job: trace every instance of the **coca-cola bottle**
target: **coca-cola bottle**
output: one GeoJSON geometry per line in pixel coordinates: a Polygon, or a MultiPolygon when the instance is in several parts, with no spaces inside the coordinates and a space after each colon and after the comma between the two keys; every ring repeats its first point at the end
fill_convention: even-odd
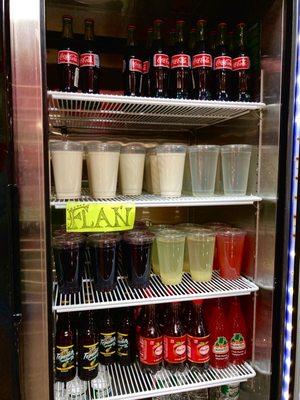
{"type": "Polygon", "coordinates": [[[135,40],[135,33],[136,27],[133,25],[129,25],[128,28],[127,46],[126,51],[123,62],[124,91],[124,94],[130,96],[140,96],[141,94],[142,77],[143,67],[143,63],[139,54],[138,48],[137,44],[135,40]]]}
{"type": "Polygon", "coordinates": [[[183,324],[184,328],[184,329],[187,333],[188,326],[189,328],[191,322],[193,318],[193,303],[189,301],[187,302],[183,302],[181,305],[181,320],[183,324]]]}
{"type": "Polygon", "coordinates": [[[94,38],[94,21],[91,19],[85,19],[85,41],[84,48],[80,56],[80,77],[79,82],[81,91],[89,93],[98,93],[99,91],[100,66],[99,61],[99,56],[97,53],[94,38]]]}
{"type": "Polygon", "coordinates": [[[133,361],[134,357],[135,343],[135,335],[133,323],[132,312],[128,307],[126,310],[122,310],[123,314],[117,334],[117,358],[118,362],[122,365],[130,365],[133,361]]]}
{"type": "Polygon", "coordinates": [[[80,319],[79,325],[78,340],[78,375],[81,380],[88,381],[94,379],[97,375],[98,371],[99,357],[99,344],[98,335],[96,331],[93,312],[92,311],[88,311],[81,314],[80,319]]]}
{"type": "Polygon", "coordinates": [[[211,351],[210,356],[210,362],[213,367],[221,369],[227,367],[229,362],[229,335],[227,322],[224,311],[223,306],[220,299],[217,299],[215,304],[212,309],[211,315],[209,320],[210,342],[210,347],[211,351]]]}
{"type": "Polygon", "coordinates": [[[246,32],[245,34],[246,27],[245,23],[240,23],[237,25],[236,44],[236,48],[233,60],[234,89],[234,98],[239,101],[250,101],[251,98],[249,90],[249,78],[250,60],[247,49],[246,44],[246,32]]]}
{"type": "Polygon", "coordinates": [[[218,35],[216,48],[214,62],[215,91],[215,99],[217,100],[226,101],[231,100],[231,89],[232,67],[232,58],[229,53],[227,41],[227,23],[220,23],[218,26],[218,35]]]}
{"type": "Polygon", "coordinates": [[[168,49],[168,53],[170,58],[175,54],[176,38],[176,29],[171,29],[169,32],[168,49]]]}
{"type": "Polygon", "coordinates": [[[169,60],[169,56],[164,46],[162,35],[161,28],[163,21],[159,19],[154,21],[154,37],[152,49],[152,53],[150,69],[151,85],[151,97],[168,97],[169,72],[170,64],[169,60]]]}
{"type": "Polygon", "coordinates": [[[212,56],[209,51],[207,46],[206,25],[206,20],[198,20],[197,23],[198,36],[192,61],[193,74],[195,87],[194,94],[194,98],[201,100],[208,100],[212,99],[211,84],[212,56]]]}
{"type": "Polygon", "coordinates": [[[176,22],[176,27],[177,39],[175,47],[175,51],[171,58],[171,67],[170,88],[170,92],[172,97],[180,99],[186,99],[190,97],[192,87],[191,70],[191,58],[188,52],[185,39],[184,31],[185,25],[185,21],[180,20],[176,22]]]}
{"type": "Polygon", "coordinates": [[[169,321],[171,309],[169,304],[161,304],[157,306],[158,322],[161,332],[164,332],[164,329],[166,325],[169,321]]]}
{"type": "Polygon", "coordinates": [[[173,372],[180,371],[184,370],[184,366],[186,359],[186,334],[182,323],[180,319],[179,312],[180,303],[172,303],[171,310],[171,314],[169,322],[165,326],[163,335],[164,351],[164,364],[167,369],[173,372]]]}
{"type": "Polygon", "coordinates": [[[214,31],[210,31],[209,36],[208,43],[208,47],[210,50],[212,56],[214,59],[216,49],[217,31],[213,30],[214,31]]]}
{"type": "Polygon", "coordinates": [[[107,365],[111,364],[115,361],[116,351],[116,328],[109,309],[106,309],[101,319],[99,330],[99,360],[101,364],[107,365]]]}
{"type": "Polygon", "coordinates": [[[193,318],[190,322],[189,326],[187,330],[187,355],[188,363],[192,369],[198,370],[202,370],[207,369],[209,365],[210,353],[209,338],[209,334],[204,321],[202,313],[202,300],[194,300],[193,303],[194,310],[193,314],[193,318]]]}
{"type": "Polygon", "coordinates": [[[75,92],[78,90],[79,68],[79,55],[74,42],[73,35],[73,18],[70,16],[63,16],[63,27],[61,45],[58,51],[57,58],[58,69],[59,85],[59,90],[64,91],[71,92],[75,92]]]}
{"type": "Polygon", "coordinates": [[[76,352],[75,348],[76,336],[73,328],[71,325],[70,316],[68,313],[59,315],[56,327],[55,355],[56,381],[66,382],[70,381],[75,378],[76,372],[76,363],[75,356],[76,352]]]}
{"type": "Polygon", "coordinates": [[[153,28],[149,27],[147,31],[147,38],[145,50],[143,60],[143,65],[142,86],[142,95],[148,97],[151,95],[150,86],[150,70],[151,52],[153,40],[153,28]]]}
{"type": "Polygon", "coordinates": [[[139,338],[139,359],[142,370],[147,372],[154,373],[161,369],[163,357],[163,338],[156,319],[155,305],[147,305],[146,308],[146,314],[145,318],[141,327],[139,338]]]}
{"type": "Polygon", "coordinates": [[[237,297],[233,297],[230,302],[228,322],[229,329],[230,345],[229,343],[230,351],[230,362],[234,364],[240,364],[246,361],[247,355],[247,335],[245,319],[241,310],[239,299],[237,297]]]}
{"type": "Polygon", "coordinates": [[[188,49],[191,56],[192,57],[194,53],[194,49],[196,44],[197,38],[197,29],[195,28],[191,28],[189,34],[188,49]]]}

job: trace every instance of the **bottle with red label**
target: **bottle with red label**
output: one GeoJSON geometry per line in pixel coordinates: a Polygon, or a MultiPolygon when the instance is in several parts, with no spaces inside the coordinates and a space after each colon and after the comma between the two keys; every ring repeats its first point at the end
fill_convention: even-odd
{"type": "Polygon", "coordinates": [[[76,372],[76,350],[75,346],[76,338],[75,332],[71,324],[70,318],[70,314],[59,314],[59,315],[56,327],[55,355],[56,381],[66,382],[70,381],[75,378],[76,372]]]}
{"type": "Polygon", "coordinates": [[[140,96],[141,94],[142,79],[143,67],[143,63],[140,56],[137,44],[135,40],[135,35],[136,27],[133,25],[128,25],[128,32],[126,52],[124,56],[123,65],[124,89],[124,94],[130,96],[140,96]]]}
{"type": "Polygon", "coordinates": [[[202,310],[202,300],[194,300],[193,303],[193,317],[187,330],[187,357],[189,366],[193,370],[202,370],[207,369],[209,365],[210,355],[210,351],[209,334],[203,319],[202,310]]]}
{"type": "Polygon", "coordinates": [[[162,33],[162,27],[163,21],[157,18],[154,22],[154,37],[152,49],[151,62],[150,68],[151,86],[151,97],[162,97],[166,98],[168,95],[169,75],[170,63],[169,56],[163,42],[162,33]]]}
{"type": "Polygon", "coordinates": [[[229,363],[229,336],[227,320],[226,320],[223,306],[221,300],[217,298],[216,302],[212,308],[212,312],[209,320],[210,342],[210,361],[211,365],[215,368],[222,369],[227,367],[229,363]]]}
{"type": "Polygon", "coordinates": [[[247,51],[246,42],[246,27],[245,23],[240,23],[237,25],[236,44],[236,49],[233,61],[234,88],[234,98],[239,101],[251,101],[251,98],[249,88],[249,79],[250,59],[247,51]]]}
{"type": "Polygon", "coordinates": [[[142,86],[142,95],[148,98],[151,94],[150,85],[150,70],[151,52],[153,40],[153,29],[154,28],[150,27],[147,30],[147,38],[145,50],[143,58],[143,65],[142,86]]]}
{"type": "Polygon", "coordinates": [[[186,334],[182,323],[180,318],[179,311],[180,303],[172,303],[171,310],[171,315],[168,323],[166,324],[163,335],[164,353],[164,364],[165,368],[173,372],[181,371],[185,368],[186,354],[186,334]]]}
{"type": "Polygon", "coordinates": [[[184,31],[185,31],[185,21],[181,20],[176,22],[176,35],[177,33],[175,49],[174,53],[171,58],[170,92],[172,97],[179,99],[186,99],[190,98],[192,87],[191,58],[187,48],[184,31]]]}
{"type": "Polygon", "coordinates": [[[85,43],[84,48],[80,56],[80,90],[85,93],[99,93],[100,66],[99,56],[97,53],[94,38],[94,21],[91,19],[85,19],[85,43]]]}
{"type": "Polygon", "coordinates": [[[139,339],[139,359],[142,370],[147,372],[154,373],[161,369],[163,357],[163,340],[161,332],[158,324],[156,318],[155,305],[149,305],[145,307],[146,316],[143,321],[140,332],[139,339]]]}
{"type": "Polygon", "coordinates": [[[194,98],[201,100],[208,100],[212,99],[211,84],[212,57],[209,50],[207,45],[206,26],[206,20],[198,20],[197,22],[198,38],[196,43],[195,48],[194,54],[192,60],[192,65],[194,81],[195,88],[194,91],[194,98]]]}
{"type": "Polygon", "coordinates": [[[229,314],[228,320],[230,343],[230,362],[234,364],[240,364],[245,362],[247,357],[247,333],[245,320],[242,312],[239,299],[235,297],[230,299],[229,314]]]}
{"type": "Polygon", "coordinates": [[[61,45],[58,51],[57,58],[58,69],[59,85],[59,90],[64,91],[71,92],[75,92],[78,90],[79,70],[79,55],[74,42],[73,35],[73,18],[70,16],[63,16],[63,29],[62,36],[61,45]]]}
{"type": "Polygon", "coordinates": [[[83,313],[82,313],[80,317],[78,337],[78,376],[81,380],[88,381],[93,379],[97,376],[98,372],[99,358],[99,341],[98,334],[96,330],[94,320],[94,316],[92,311],[88,311],[83,313]]]}
{"type": "Polygon", "coordinates": [[[215,89],[215,99],[217,100],[226,101],[231,100],[232,66],[232,58],[229,52],[227,38],[227,24],[223,22],[218,25],[218,32],[217,41],[214,60],[214,67],[215,89]]]}

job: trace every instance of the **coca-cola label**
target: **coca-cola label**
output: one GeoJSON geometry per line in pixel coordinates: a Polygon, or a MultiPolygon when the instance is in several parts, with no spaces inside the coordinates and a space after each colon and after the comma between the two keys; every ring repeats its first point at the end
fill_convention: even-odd
{"type": "Polygon", "coordinates": [[[83,369],[88,371],[92,371],[97,368],[98,364],[99,364],[98,360],[99,352],[99,343],[93,343],[95,344],[87,345],[83,345],[83,351],[82,358],[81,362],[80,362],[83,369]]]}
{"type": "Polygon", "coordinates": [[[157,338],[146,338],[142,336],[140,336],[139,341],[139,350],[140,362],[144,364],[151,365],[155,365],[161,363],[163,358],[163,343],[162,336],[157,338]]]}
{"type": "Polygon", "coordinates": [[[58,58],[57,60],[58,64],[70,64],[78,66],[79,64],[79,54],[76,52],[69,50],[61,50],[59,51],[58,52],[58,58]]]}
{"type": "Polygon", "coordinates": [[[188,335],[187,336],[187,357],[190,362],[197,363],[205,363],[209,361],[210,357],[209,335],[208,335],[204,337],[196,337],[188,335]]]}
{"type": "Polygon", "coordinates": [[[170,363],[180,363],[185,361],[186,359],[186,335],[178,337],[164,336],[164,360],[170,363]]]}
{"type": "Polygon", "coordinates": [[[240,57],[234,58],[232,62],[233,66],[233,70],[235,71],[242,70],[246,70],[250,69],[250,58],[247,56],[242,56],[240,57]]]}
{"type": "Polygon", "coordinates": [[[99,56],[98,54],[88,53],[84,53],[80,55],[80,67],[95,67],[99,68],[99,56]]]}
{"type": "Polygon", "coordinates": [[[114,354],[116,353],[116,332],[114,332],[104,333],[100,332],[99,339],[99,350],[101,355],[105,357],[110,357],[114,354]]]}
{"type": "Polygon", "coordinates": [[[214,344],[213,343],[212,351],[214,355],[216,360],[223,361],[228,359],[229,357],[229,346],[226,337],[222,337],[218,337],[214,344]]]}
{"type": "Polygon", "coordinates": [[[177,55],[173,55],[171,59],[171,68],[190,68],[191,66],[191,58],[189,55],[185,54],[179,54],[177,55]]]}
{"type": "Polygon", "coordinates": [[[212,57],[210,54],[200,53],[202,54],[197,54],[193,56],[192,67],[194,68],[198,68],[203,67],[212,68],[212,57]]]}
{"type": "Polygon", "coordinates": [[[216,70],[223,69],[232,70],[232,58],[228,56],[219,56],[214,59],[214,69],[216,70]]]}
{"type": "Polygon", "coordinates": [[[129,71],[133,72],[137,72],[142,73],[143,71],[143,62],[140,60],[135,58],[131,58],[129,61],[129,71]]]}
{"type": "Polygon", "coordinates": [[[234,333],[231,339],[230,343],[230,347],[231,355],[234,357],[241,357],[246,355],[246,343],[244,338],[242,334],[240,333],[234,333]]]}
{"type": "Polygon", "coordinates": [[[67,372],[75,368],[75,356],[74,345],[69,345],[71,346],[56,346],[56,369],[61,372],[67,372]]]}
{"type": "Polygon", "coordinates": [[[153,59],[153,66],[156,67],[163,67],[168,68],[170,67],[170,63],[169,56],[166,54],[161,54],[157,53],[159,54],[154,54],[153,59]]]}
{"type": "Polygon", "coordinates": [[[143,64],[143,74],[148,74],[149,72],[150,66],[150,62],[148,61],[144,61],[143,64]]]}

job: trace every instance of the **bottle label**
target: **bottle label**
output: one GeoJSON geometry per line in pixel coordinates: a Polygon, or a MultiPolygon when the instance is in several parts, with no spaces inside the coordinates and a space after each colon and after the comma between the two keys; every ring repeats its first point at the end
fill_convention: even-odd
{"type": "Polygon", "coordinates": [[[82,365],[82,369],[90,371],[94,370],[98,366],[99,362],[98,363],[99,349],[99,344],[98,342],[90,345],[83,345],[82,365]]]}
{"type": "Polygon", "coordinates": [[[142,61],[138,59],[133,58],[129,60],[129,71],[133,72],[137,72],[142,73],[143,71],[143,63],[142,61]]]}
{"type": "Polygon", "coordinates": [[[177,55],[173,55],[171,59],[171,68],[190,68],[191,66],[191,58],[189,55],[185,54],[179,54],[177,55]]]}
{"type": "Polygon", "coordinates": [[[163,67],[168,68],[170,67],[170,63],[169,56],[166,54],[161,54],[157,53],[159,54],[154,54],[153,59],[153,66],[156,67],[163,67]]]}
{"type": "Polygon", "coordinates": [[[216,360],[220,360],[219,361],[228,359],[229,355],[229,347],[227,339],[224,337],[218,337],[213,346],[212,351],[214,355],[216,360]]]}
{"type": "Polygon", "coordinates": [[[74,81],[74,86],[77,87],[78,87],[79,77],[79,68],[77,67],[75,68],[74,81]]]}
{"type": "Polygon", "coordinates": [[[79,54],[76,52],[69,50],[61,50],[59,51],[58,52],[58,58],[57,60],[58,64],[72,64],[78,66],[79,66],[79,54]]]}
{"type": "Polygon", "coordinates": [[[125,334],[118,332],[117,335],[117,352],[118,356],[123,357],[125,357],[129,355],[129,334],[125,334]]]}
{"type": "Polygon", "coordinates": [[[250,58],[247,56],[242,56],[240,57],[234,58],[232,62],[233,66],[233,70],[235,71],[242,70],[246,70],[250,69],[250,58]]]}
{"type": "Polygon", "coordinates": [[[245,356],[246,354],[246,343],[244,338],[242,334],[240,333],[234,333],[231,339],[230,343],[230,347],[231,353],[233,357],[238,357],[245,356]]]}
{"type": "Polygon", "coordinates": [[[97,54],[88,53],[84,53],[80,55],[80,67],[95,67],[99,68],[100,65],[99,60],[99,55],[97,54]]]}
{"type": "Polygon", "coordinates": [[[56,346],[56,369],[61,372],[66,372],[75,368],[75,356],[74,345],[69,345],[71,346],[56,346]]]}
{"type": "Polygon", "coordinates": [[[187,336],[187,356],[188,360],[194,363],[205,363],[209,361],[210,357],[209,335],[208,335],[204,337],[196,337],[188,335],[187,336]]]}
{"type": "Polygon", "coordinates": [[[115,354],[116,352],[116,332],[104,333],[100,332],[99,349],[100,354],[104,356],[105,357],[109,357],[115,354]]]}
{"type": "Polygon", "coordinates": [[[143,64],[143,74],[148,74],[149,72],[150,66],[150,62],[148,61],[144,61],[143,64]]]}
{"type": "Polygon", "coordinates": [[[237,400],[239,399],[240,390],[239,389],[240,384],[238,382],[237,384],[225,385],[221,386],[220,393],[220,399],[224,399],[237,400]]]}
{"type": "Polygon", "coordinates": [[[157,338],[147,338],[140,336],[139,341],[140,360],[142,364],[153,365],[158,364],[162,361],[163,357],[163,343],[162,336],[157,338]]]}
{"type": "Polygon", "coordinates": [[[212,57],[210,54],[200,53],[202,54],[197,54],[193,56],[192,67],[194,68],[198,68],[203,67],[212,68],[212,57]]]}
{"type": "Polygon", "coordinates": [[[228,56],[219,56],[214,59],[214,68],[215,70],[224,69],[232,70],[232,58],[228,56]]]}
{"type": "Polygon", "coordinates": [[[164,360],[170,363],[180,363],[186,360],[186,335],[178,337],[164,336],[164,360]]]}

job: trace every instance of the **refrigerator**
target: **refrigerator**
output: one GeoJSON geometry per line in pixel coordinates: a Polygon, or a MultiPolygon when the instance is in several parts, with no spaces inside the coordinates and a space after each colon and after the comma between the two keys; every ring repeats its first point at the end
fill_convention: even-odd
{"type": "MultiPolygon", "coordinates": [[[[221,1],[158,1],[29,0],[25,2],[11,0],[2,4],[2,47],[7,61],[0,75],[10,83],[3,102],[2,125],[8,129],[3,139],[7,160],[3,170],[4,182],[1,188],[6,195],[5,229],[1,228],[6,245],[1,246],[1,259],[9,258],[2,281],[4,330],[2,343],[11,360],[13,381],[5,399],[31,399],[55,399],[54,348],[57,314],[90,310],[117,309],[121,306],[135,307],[143,305],[239,296],[246,307],[250,349],[248,362],[241,366],[230,366],[228,370],[210,370],[200,376],[188,373],[179,380],[166,379],[162,385],[143,375],[138,366],[122,367],[116,364],[108,368],[113,384],[108,399],[144,399],[240,383],[240,399],[268,400],[296,398],[294,384],[296,375],[291,362],[296,341],[295,306],[295,281],[297,266],[294,262],[296,252],[294,236],[296,182],[298,163],[297,113],[298,41],[298,1],[273,0],[221,1]],[[253,145],[246,196],[226,196],[217,188],[214,196],[206,197],[186,195],[175,199],[165,199],[157,195],[117,196],[111,204],[135,203],[136,219],[154,223],[175,224],[189,222],[202,224],[211,221],[230,223],[247,230],[249,250],[243,266],[243,277],[240,282],[220,281],[216,274],[208,288],[204,285],[195,286],[187,276],[188,283],[169,292],[159,281],[152,278],[151,285],[158,295],[148,297],[143,290],[131,293],[127,285],[111,295],[98,295],[89,281],[82,287],[81,296],[64,296],[59,293],[53,261],[52,242],[53,231],[65,221],[68,199],[57,199],[53,191],[54,184],[48,142],[63,139],[86,142],[94,140],[152,143],[216,144],[223,145],[236,143],[253,145]],[[122,96],[122,59],[125,47],[127,24],[137,24],[141,41],[145,40],[145,30],[156,17],[163,18],[171,29],[177,18],[184,18],[192,27],[199,16],[207,18],[212,29],[223,19],[233,26],[238,22],[246,21],[252,67],[253,97],[251,103],[161,99],[122,96]],[[76,39],[79,49],[83,43],[83,20],[90,17],[94,18],[96,39],[100,54],[101,72],[100,95],[58,92],[56,60],[61,38],[61,19],[64,14],[72,14],[76,39]]],[[[87,172],[83,171],[84,187],[79,203],[99,204],[88,192],[87,172]]],[[[89,384],[85,399],[96,398],[89,384]]]]}

